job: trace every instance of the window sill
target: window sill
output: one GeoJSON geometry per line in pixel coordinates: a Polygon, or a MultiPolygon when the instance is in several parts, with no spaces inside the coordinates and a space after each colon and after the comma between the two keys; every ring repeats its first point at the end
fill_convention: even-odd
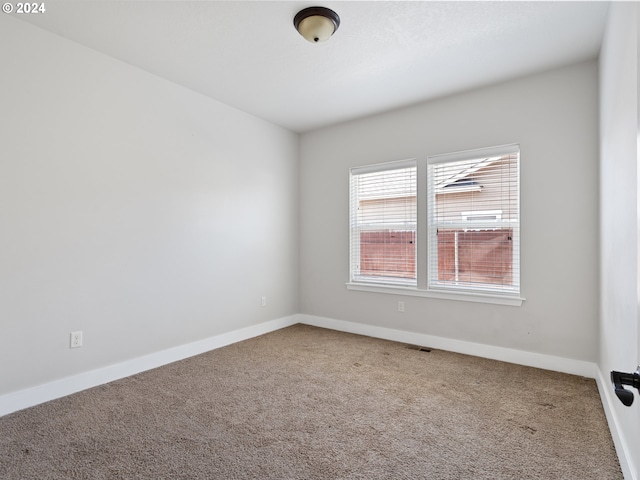
{"type": "Polygon", "coordinates": [[[425,290],[414,287],[386,285],[377,285],[357,283],[346,283],[347,290],[361,291],[377,293],[402,295],[441,299],[483,303],[512,306],[521,306],[525,299],[520,297],[496,295],[466,292],[462,293],[425,290]]]}

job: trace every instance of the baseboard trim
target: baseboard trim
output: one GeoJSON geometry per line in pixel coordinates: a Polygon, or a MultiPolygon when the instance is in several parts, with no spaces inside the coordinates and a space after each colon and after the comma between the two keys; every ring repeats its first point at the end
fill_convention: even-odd
{"type": "Polygon", "coordinates": [[[236,330],[187,344],[178,346],[136,358],[123,362],[82,373],[58,380],[0,396],[0,416],[4,415],[116,380],[212,350],[278,330],[299,323],[299,315],[292,315],[236,330]]]}
{"type": "Polygon", "coordinates": [[[0,416],[75,393],[212,350],[278,330],[299,323],[340,331],[400,342],[426,346],[444,350],[588,377],[595,378],[625,480],[640,480],[635,474],[636,470],[633,464],[631,452],[625,439],[620,433],[619,422],[612,404],[616,401],[611,392],[610,384],[595,363],[540,354],[418,333],[304,314],[297,314],[265,322],[133,359],[26,389],[0,396],[0,416]]]}
{"type": "Polygon", "coordinates": [[[625,480],[640,480],[637,474],[637,467],[634,465],[632,452],[625,438],[621,433],[624,430],[620,428],[620,422],[613,405],[619,401],[613,394],[612,386],[607,375],[603,374],[600,368],[596,368],[596,381],[606,417],[625,480]]]}
{"type": "Polygon", "coordinates": [[[351,333],[400,342],[425,346],[460,353],[549,370],[557,371],[592,378],[596,377],[596,367],[595,363],[506,348],[436,336],[405,331],[310,315],[300,314],[298,318],[300,323],[351,333]]]}

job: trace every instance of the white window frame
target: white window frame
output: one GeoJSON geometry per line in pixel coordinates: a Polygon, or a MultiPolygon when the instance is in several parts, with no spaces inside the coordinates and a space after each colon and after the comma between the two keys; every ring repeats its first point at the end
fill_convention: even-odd
{"type": "MultiPolygon", "coordinates": [[[[351,284],[376,285],[411,287],[415,287],[418,281],[414,279],[406,279],[398,277],[382,277],[366,276],[357,271],[355,265],[360,265],[360,246],[359,237],[356,242],[355,236],[368,229],[379,229],[381,225],[359,225],[356,229],[353,202],[358,203],[358,199],[354,193],[353,179],[359,175],[370,173],[385,172],[402,169],[416,167],[416,158],[398,161],[378,164],[361,167],[355,167],[350,169],[350,221],[349,233],[350,257],[350,274],[351,284]]],[[[396,230],[415,230],[417,237],[416,222],[408,224],[392,224],[388,223],[384,224],[387,227],[395,227],[396,230]]],[[[413,246],[417,249],[417,245],[413,246]]]]}
{"type": "MultiPolygon", "coordinates": [[[[413,286],[397,285],[386,285],[357,281],[350,281],[345,285],[349,290],[462,301],[512,306],[521,306],[525,298],[521,296],[521,290],[493,292],[485,290],[469,289],[453,289],[429,288],[429,266],[428,255],[430,251],[427,210],[428,203],[435,200],[435,188],[427,186],[427,175],[428,165],[433,162],[451,161],[485,157],[500,156],[521,151],[518,143],[500,146],[457,152],[449,154],[428,156],[414,160],[417,164],[417,259],[417,285],[413,286]]],[[[501,218],[473,221],[474,229],[478,227],[496,228],[496,224],[502,223],[502,212],[492,211],[470,211],[468,216],[474,216],[478,214],[490,214],[501,218]]],[[[513,247],[515,259],[513,266],[513,276],[518,278],[517,284],[520,285],[520,249],[519,236],[516,236],[513,247]]],[[[387,164],[379,164],[351,169],[358,171],[364,171],[368,168],[373,170],[387,164]]],[[[519,211],[520,187],[520,162],[518,162],[518,186],[517,190],[519,211]]],[[[461,217],[461,223],[465,223],[468,228],[469,221],[463,222],[466,218],[461,217]]]]}
{"type": "MultiPolygon", "coordinates": [[[[463,214],[460,222],[451,221],[439,222],[431,217],[436,208],[436,194],[441,186],[435,184],[436,179],[432,178],[429,185],[428,216],[429,220],[428,229],[428,254],[430,259],[428,267],[429,290],[481,293],[519,297],[520,293],[519,246],[519,158],[515,171],[517,190],[516,197],[511,203],[515,203],[517,213],[515,221],[502,218],[475,219],[470,221],[463,214]],[[511,258],[513,286],[482,284],[472,284],[459,281],[457,275],[454,280],[444,281],[438,281],[438,261],[433,259],[438,255],[437,230],[443,228],[464,229],[478,229],[513,228],[512,259],[511,258]]],[[[491,164],[491,162],[507,155],[519,155],[519,145],[515,144],[498,147],[472,150],[450,154],[431,156],[427,158],[429,176],[433,170],[440,166],[464,161],[486,159],[485,161],[476,162],[474,172],[491,164]]]]}

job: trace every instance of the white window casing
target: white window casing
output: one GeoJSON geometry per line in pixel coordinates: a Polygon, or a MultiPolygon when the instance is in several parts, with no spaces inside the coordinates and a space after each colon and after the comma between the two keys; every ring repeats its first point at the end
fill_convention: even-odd
{"type": "Polygon", "coordinates": [[[417,222],[416,207],[416,163],[414,159],[350,169],[350,281],[370,284],[412,286],[416,286],[416,226],[417,222]]]}
{"type": "Polygon", "coordinates": [[[520,151],[518,143],[508,145],[351,168],[350,175],[350,277],[346,287],[351,290],[518,306],[525,300],[520,295],[520,151]]]}
{"type": "Polygon", "coordinates": [[[429,157],[427,161],[428,191],[428,290],[520,297],[520,219],[519,192],[519,145],[503,146],[429,157]]]}

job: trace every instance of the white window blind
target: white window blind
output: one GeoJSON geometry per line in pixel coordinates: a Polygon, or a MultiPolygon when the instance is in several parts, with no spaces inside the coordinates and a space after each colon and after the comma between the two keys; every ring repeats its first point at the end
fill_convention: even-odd
{"type": "Polygon", "coordinates": [[[352,282],[404,285],[416,285],[416,165],[414,160],[351,169],[350,183],[350,266],[352,282]]]}
{"type": "Polygon", "coordinates": [[[507,146],[432,157],[428,157],[428,285],[430,289],[435,289],[511,295],[518,296],[520,291],[519,244],[520,228],[519,215],[519,148],[516,144],[507,146]]]}

